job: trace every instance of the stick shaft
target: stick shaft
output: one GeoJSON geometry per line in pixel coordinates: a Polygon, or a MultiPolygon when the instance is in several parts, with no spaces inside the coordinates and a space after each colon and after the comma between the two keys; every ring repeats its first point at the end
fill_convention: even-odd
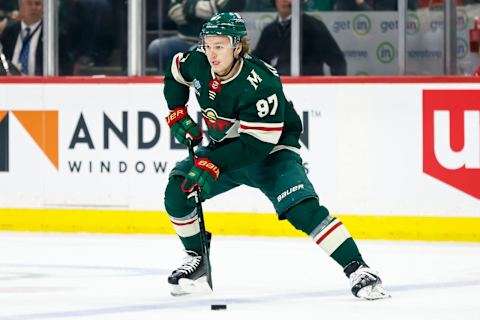
{"type": "MultiPolygon", "coordinates": [[[[211,289],[213,290],[213,286],[211,272],[210,260],[208,244],[207,236],[204,223],[203,210],[200,198],[200,191],[198,185],[194,186],[195,196],[196,208],[200,230],[200,236],[202,248],[202,255],[204,260],[205,258],[207,265],[207,281],[211,289]]],[[[193,145],[191,140],[189,140],[188,145],[190,161],[194,164],[194,150],[193,145]]]]}
{"type": "Polygon", "coordinates": [[[11,76],[11,74],[9,68],[8,62],[4,54],[0,51],[0,59],[7,76],[11,76]]]}

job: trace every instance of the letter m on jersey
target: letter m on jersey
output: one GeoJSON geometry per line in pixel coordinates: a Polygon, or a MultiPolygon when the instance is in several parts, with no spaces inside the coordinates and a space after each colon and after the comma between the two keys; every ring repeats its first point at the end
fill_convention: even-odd
{"type": "Polygon", "coordinates": [[[247,77],[247,79],[254,88],[255,90],[257,89],[259,84],[262,80],[260,76],[252,69],[250,74],[247,77]]]}
{"type": "Polygon", "coordinates": [[[460,190],[480,200],[480,90],[423,90],[423,172],[460,190]]]}

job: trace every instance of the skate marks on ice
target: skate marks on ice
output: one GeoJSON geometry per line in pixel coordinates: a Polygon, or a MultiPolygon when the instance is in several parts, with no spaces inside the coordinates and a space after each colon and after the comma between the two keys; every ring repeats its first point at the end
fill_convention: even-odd
{"type": "MultiPolygon", "coordinates": [[[[226,304],[231,308],[240,309],[245,306],[254,307],[257,305],[276,305],[285,302],[291,303],[304,301],[313,303],[318,302],[323,298],[341,298],[344,302],[349,299],[351,302],[362,301],[355,298],[346,290],[321,290],[317,291],[276,294],[250,295],[247,297],[231,297],[219,298],[205,296],[197,297],[166,298],[167,301],[161,301],[150,304],[126,305],[117,307],[84,309],[64,311],[39,313],[24,313],[8,316],[0,316],[0,320],[21,320],[71,318],[84,317],[90,317],[128,313],[141,317],[144,312],[168,310],[190,310],[194,312],[199,309],[205,310],[212,304],[226,304]]],[[[471,281],[435,283],[413,284],[394,286],[390,286],[389,289],[393,296],[402,292],[414,292],[418,290],[440,290],[476,286],[480,286],[480,280],[475,280],[471,281]]],[[[44,289],[38,288],[38,292],[49,291],[53,288],[44,289]]],[[[382,303],[380,302],[371,302],[365,301],[362,303],[382,303]]],[[[15,290],[9,292],[21,292],[21,290],[15,291],[15,290]]],[[[35,292],[35,290],[29,290],[29,292],[35,292]]],[[[0,294],[5,291],[0,290],[0,294]]]]}
{"type": "Polygon", "coordinates": [[[354,297],[349,290],[348,280],[334,264],[305,239],[216,237],[213,255],[215,293],[209,296],[171,297],[166,279],[183,255],[177,239],[169,236],[95,235],[63,235],[16,233],[0,233],[0,320],[57,319],[113,320],[140,319],[206,319],[213,315],[223,319],[247,319],[257,315],[264,317],[274,315],[276,320],[298,318],[311,319],[320,312],[324,318],[349,319],[354,318],[385,319],[385,314],[391,319],[479,319],[475,301],[480,288],[480,244],[417,243],[401,242],[363,241],[359,243],[369,263],[380,271],[386,289],[393,295],[392,299],[376,301],[364,301],[354,297]],[[210,304],[228,304],[228,310],[210,311],[210,304]],[[236,262],[237,257],[249,257],[249,261],[236,262]],[[274,268],[269,268],[274,261],[281,262],[274,268]]]}

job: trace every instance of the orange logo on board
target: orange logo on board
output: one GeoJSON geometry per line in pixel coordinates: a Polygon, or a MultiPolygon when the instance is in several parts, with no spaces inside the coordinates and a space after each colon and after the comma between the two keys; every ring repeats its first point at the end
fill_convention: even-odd
{"type": "Polygon", "coordinates": [[[10,111],[0,110],[0,172],[9,172],[9,155],[10,143],[9,134],[9,116],[12,114],[22,125],[41,150],[57,170],[59,164],[58,149],[58,111],[10,111]]]}

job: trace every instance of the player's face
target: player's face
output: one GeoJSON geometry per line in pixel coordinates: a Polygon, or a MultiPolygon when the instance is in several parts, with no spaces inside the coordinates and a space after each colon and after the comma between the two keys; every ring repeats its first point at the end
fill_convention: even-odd
{"type": "Polygon", "coordinates": [[[234,48],[233,48],[229,37],[225,36],[206,36],[204,40],[204,49],[209,62],[214,72],[218,74],[225,74],[228,70],[233,62],[234,56],[234,48]]]}

